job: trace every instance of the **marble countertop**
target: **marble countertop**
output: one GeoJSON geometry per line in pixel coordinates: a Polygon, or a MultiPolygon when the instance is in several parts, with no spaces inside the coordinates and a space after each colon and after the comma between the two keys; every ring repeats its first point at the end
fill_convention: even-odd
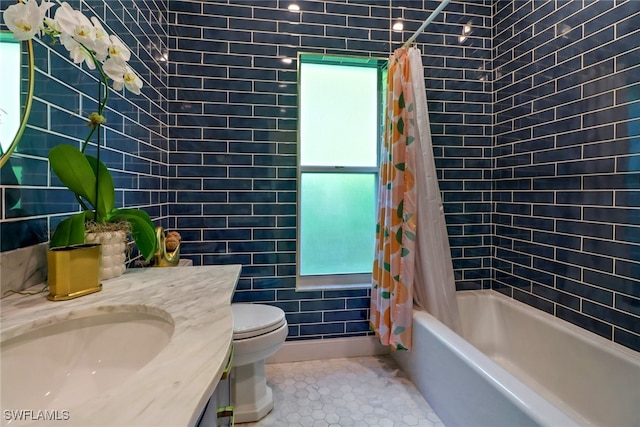
{"type": "MultiPolygon", "coordinates": [[[[65,408],[5,408],[1,409],[69,410],[69,419],[54,424],[68,426],[193,426],[218,382],[230,353],[233,330],[233,322],[230,303],[241,271],[241,265],[171,268],[130,269],[120,277],[104,281],[102,291],[71,300],[55,302],[46,300],[46,293],[33,296],[13,295],[0,300],[1,335],[3,341],[30,329],[95,311],[104,306],[119,307],[143,311],[163,310],[170,315],[174,324],[174,331],[168,344],[146,365],[126,381],[75,407],[65,408]]],[[[43,426],[49,424],[34,420],[32,425],[43,426]]]]}

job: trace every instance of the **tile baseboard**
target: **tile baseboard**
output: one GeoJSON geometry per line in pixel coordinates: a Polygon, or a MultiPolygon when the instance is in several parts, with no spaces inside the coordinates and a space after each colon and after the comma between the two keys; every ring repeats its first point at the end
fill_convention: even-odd
{"type": "Polygon", "coordinates": [[[375,337],[371,336],[362,336],[364,337],[338,338],[285,342],[277,353],[267,359],[266,363],[283,363],[327,359],[382,355],[389,353],[389,348],[381,345],[375,337]]]}

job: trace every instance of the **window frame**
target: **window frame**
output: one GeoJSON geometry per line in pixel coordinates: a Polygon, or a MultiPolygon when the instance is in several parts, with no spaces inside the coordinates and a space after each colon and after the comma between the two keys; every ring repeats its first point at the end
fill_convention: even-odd
{"type": "MultiPolygon", "coordinates": [[[[297,176],[296,247],[296,291],[352,289],[370,288],[372,273],[343,273],[315,275],[301,275],[301,192],[302,174],[307,173],[342,173],[375,174],[375,198],[377,202],[377,190],[379,181],[380,149],[382,143],[385,103],[386,99],[385,80],[388,63],[387,58],[312,53],[298,52],[297,65],[298,108],[297,141],[298,145],[297,156],[297,176]],[[310,63],[330,65],[360,66],[377,69],[377,115],[378,119],[376,137],[376,165],[368,167],[364,166],[301,166],[301,80],[302,63],[310,63]]],[[[373,268],[374,249],[372,246],[371,263],[373,268]]],[[[371,234],[376,233],[373,228],[371,234]]]]}

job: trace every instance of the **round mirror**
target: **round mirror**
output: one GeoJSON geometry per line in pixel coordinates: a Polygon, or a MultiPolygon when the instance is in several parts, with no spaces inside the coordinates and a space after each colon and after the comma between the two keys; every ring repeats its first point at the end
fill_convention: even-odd
{"type": "Polygon", "coordinates": [[[0,114],[0,168],[5,164],[18,144],[26,126],[31,108],[34,83],[34,63],[33,46],[31,40],[20,42],[15,40],[11,32],[0,32],[0,56],[2,60],[2,68],[0,72],[0,114]]]}

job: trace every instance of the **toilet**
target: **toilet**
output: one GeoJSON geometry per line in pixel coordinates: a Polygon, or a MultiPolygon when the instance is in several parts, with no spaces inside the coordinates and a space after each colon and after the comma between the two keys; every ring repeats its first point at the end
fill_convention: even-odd
{"type": "Polygon", "coordinates": [[[235,422],[240,423],[257,421],[269,413],[273,407],[272,389],[266,384],[265,365],[265,359],[274,354],[283,345],[288,333],[288,328],[284,312],[279,308],[267,305],[240,303],[231,304],[233,316],[233,343],[234,347],[233,368],[231,378],[231,387],[232,403],[234,407],[235,422]]]}

